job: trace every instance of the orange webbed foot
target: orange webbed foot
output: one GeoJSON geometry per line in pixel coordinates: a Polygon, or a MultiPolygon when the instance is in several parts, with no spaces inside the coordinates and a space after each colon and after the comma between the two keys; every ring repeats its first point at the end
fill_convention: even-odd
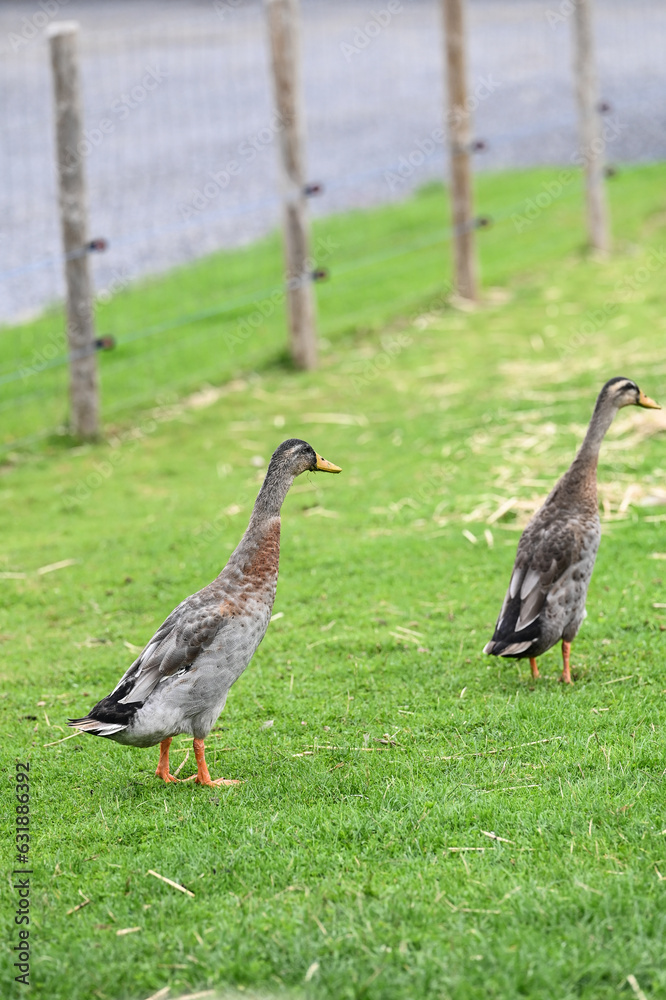
{"type": "Polygon", "coordinates": [[[213,780],[210,776],[205,759],[204,745],[204,741],[196,738],[193,741],[194,752],[197,763],[197,774],[194,779],[195,783],[206,786],[227,786],[240,784],[240,780],[220,778],[213,780]]]}
{"type": "Polygon", "coordinates": [[[207,786],[229,786],[241,784],[241,781],[236,779],[224,779],[226,778],[211,779],[209,774],[206,781],[206,776],[200,777],[198,774],[195,778],[195,783],[207,786]]]}
{"type": "Polygon", "coordinates": [[[160,747],[160,756],[158,766],[155,773],[156,777],[160,778],[167,783],[176,783],[180,780],[169,772],[169,748],[173,738],[169,738],[161,742],[160,747]]]}
{"type": "Polygon", "coordinates": [[[164,773],[158,768],[155,773],[156,777],[160,778],[167,783],[179,783],[180,779],[169,773],[164,773]]]}
{"type": "Polygon", "coordinates": [[[563,671],[560,678],[560,683],[573,684],[573,680],[571,676],[570,667],[570,653],[571,643],[562,640],[563,671]]]}

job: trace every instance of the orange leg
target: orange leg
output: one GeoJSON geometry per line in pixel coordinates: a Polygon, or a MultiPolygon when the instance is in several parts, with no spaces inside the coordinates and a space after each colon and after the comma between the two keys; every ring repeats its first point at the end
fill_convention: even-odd
{"type": "Polygon", "coordinates": [[[562,643],[563,671],[560,680],[561,683],[571,684],[573,683],[570,670],[570,655],[571,643],[567,642],[563,640],[562,643]]]}
{"type": "Polygon", "coordinates": [[[536,658],[530,656],[530,663],[532,678],[535,679],[541,677],[539,672],[536,658]]]}
{"type": "Polygon", "coordinates": [[[169,748],[173,738],[167,738],[160,743],[160,756],[158,766],[155,773],[157,777],[161,778],[166,782],[176,782],[180,780],[169,773],[169,748]]]}
{"type": "Polygon", "coordinates": [[[207,786],[232,785],[239,784],[239,780],[221,778],[214,780],[211,779],[205,759],[204,740],[194,738],[193,743],[194,751],[197,764],[197,775],[194,782],[207,786]]]}

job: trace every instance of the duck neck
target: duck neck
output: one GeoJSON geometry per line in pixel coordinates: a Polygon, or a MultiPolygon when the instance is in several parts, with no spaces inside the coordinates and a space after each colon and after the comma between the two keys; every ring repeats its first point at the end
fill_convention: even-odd
{"type": "Polygon", "coordinates": [[[261,488],[255,502],[249,525],[249,531],[275,518],[279,518],[282,505],[295,477],[292,473],[280,465],[271,462],[261,488]]]}
{"type": "Polygon", "coordinates": [[[280,467],[269,466],[266,477],[255,502],[248,526],[238,545],[232,554],[222,574],[239,572],[256,580],[271,579],[274,583],[277,578],[279,557],[280,520],[281,506],[294,479],[293,475],[280,467]]]}
{"type": "Polygon", "coordinates": [[[570,486],[577,482],[589,484],[593,480],[596,495],[596,472],[601,444],[615,416],[617,409],[610,400],[600,398],[596,405],[584,439],[567,475],[567,479],[570,486]]]}

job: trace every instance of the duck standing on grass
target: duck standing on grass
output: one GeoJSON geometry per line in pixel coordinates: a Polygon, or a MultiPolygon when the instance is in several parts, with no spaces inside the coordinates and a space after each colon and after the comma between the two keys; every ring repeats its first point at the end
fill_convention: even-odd
{"type": "Polygon", "coordinates": [[[169,773],[169,748],[174,735],[191,734],[197,766],[196,782],[207,786],[238,783],[224,778],[211,779],[204,756],[204,741],[225,705],[229,689],[246,668],[267,630],[275,596],[278,576],[281,506],[295,477],[306,471],[341,472],[340,468],[321,458],[306,441],[291,439],[281,443],[272,456],[263,485],[257,497],[247,530],[221,573],[213,582],[182,602],[167,618],[112,692],[95,705],[86,717],[69,721],[69,726],[131,746],[150,747],[160,743],[160,759],[155,775],[170,783],[179,780],[169,773]]]}
{"type": "Polygon", "coordinates": [[[570,468],[557,483],[542,506],[531,519],[520,539],[510,584],[491,640],[484,648],[485,653],[502,657],[529,658],[533,678],[539,677],[536,658],[562,639],[563,670],[560,681],[571,684],[570,647],[585,616],[585,600],[601,536],[597,494],[597,464],[601,443],[619,408],[629,405],[660,409],[660,405],[644,395],[634,381],[616,376],[608,381],[601,390],[584,440],[570,468]]]}

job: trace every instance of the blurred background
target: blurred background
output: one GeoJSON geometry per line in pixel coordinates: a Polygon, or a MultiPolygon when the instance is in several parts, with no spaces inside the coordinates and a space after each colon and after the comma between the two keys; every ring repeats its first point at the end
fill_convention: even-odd
{"type": "MultiPolygon", "coordinates": [[[[85,120],[90,133],[106,117],[116,126],[86,157],[92,231],[109,239],[110,252],[94,259],[95,283],[99,290],[188,261],[220,247],[246,243],[278,226],[277,160],[264,11],[260,0],[70,1],[56,15],[79,20],[85,120]],[[225,188],[192,204],[198,192],[234,158],[247,165],[225,188]],[[137,101],[130,94],[152,70],[155,87],[137,101]]],[[[309,174],[325,188],[311,208],[317,215],[401,198],[427,180],[445,176],[447,157],[442,143],[397,185],[384,176],[443,123],[443,43],[439,0],[402,0],[393,24],[365,42],[363,28],[384,5],[356,0],[302,0],[302,46],[309,174]]],[[[474,132],[487,144],[475,163],[477,170],[568,163],[577,143],[568,6],[555,0],[471,0],[469,5],[470,93],[481,87],[474,132]]],[[[54,170],[54,142],[50,68],[43,28],[22,42],[39,7],[29,0],[0,6],[3,106],[0,211],[5,232],[0,246],[1,318],[5,321],[27,316],[64,294],[54,170]]],[[[600,91],[622,125],[611,155],[618,162],[666,160],[666,6],[659,0],[597,0],[596,15],[600,91]]]]}
{"type": "MultiPolygon", "coordinates": [[[[277,144],[265,12],[260,0],[73,0],[11,1],[0,5],[1,86],[0,321],[11,325],[33,318],[64,297],[64,280],[57,205],[52,85],[46,29],[54,20],[78,20],[90,235],[108,240],[108,251],[89,256],[99,309],[147,276],[159,274],[219,250],[246,245],[278,229],[280,221],[277,144]]],[[[402,200],[426,183],[446,179],[448,156],[441,134],[444,120],[444,43],[440,0],[394,0],[375,4],[361,0],[301,0],[301,22],[307,177],[322,189],[309,203],[314,218],[402,200]]],[[[572,58],[571,0],[469,0],[468,13],[469,93],[473,97],[474,173],[549,165],[570,166],[578,145],[572,58]]],[[[666,7],[661,0],[596,0],[594,30],[609,163],[630,164],[666,160],[666,7]]],[[[34,404],[36,387],[23,376],[52,333],[24,334],[6,338],[0,369],[11,413],[34,404]]],[[[155,326],[182,329],[197,313],[184,306],[151,304],[121,319],[111,309],[99,313],[98,332],[132,344],[155,326]]],[[[52,430],[67,420],[60,373],[47,373],[67,362],[63,349],[49,349],[40,368],[42,416],[21,421],[25,432],[52,430]]],[[[225,313],[266,297],[281,279],[278,270],[235,285],[211,303],[196,290],[192,298],[225,313]]],[[[347,252],[331,277],[354,274],[367,258],[347,252]]],[[[492,220],[510,219],[522,206],[509,197],[492,220]]],[[[403,246],[420,248],[424,233],[411,233],[403,246]]],[[[7,447],[22,439],[14,427],[3,438],[7,447]]],[[[448,218],[443,211],[437,239],[445,239],[448,218]]]]}

